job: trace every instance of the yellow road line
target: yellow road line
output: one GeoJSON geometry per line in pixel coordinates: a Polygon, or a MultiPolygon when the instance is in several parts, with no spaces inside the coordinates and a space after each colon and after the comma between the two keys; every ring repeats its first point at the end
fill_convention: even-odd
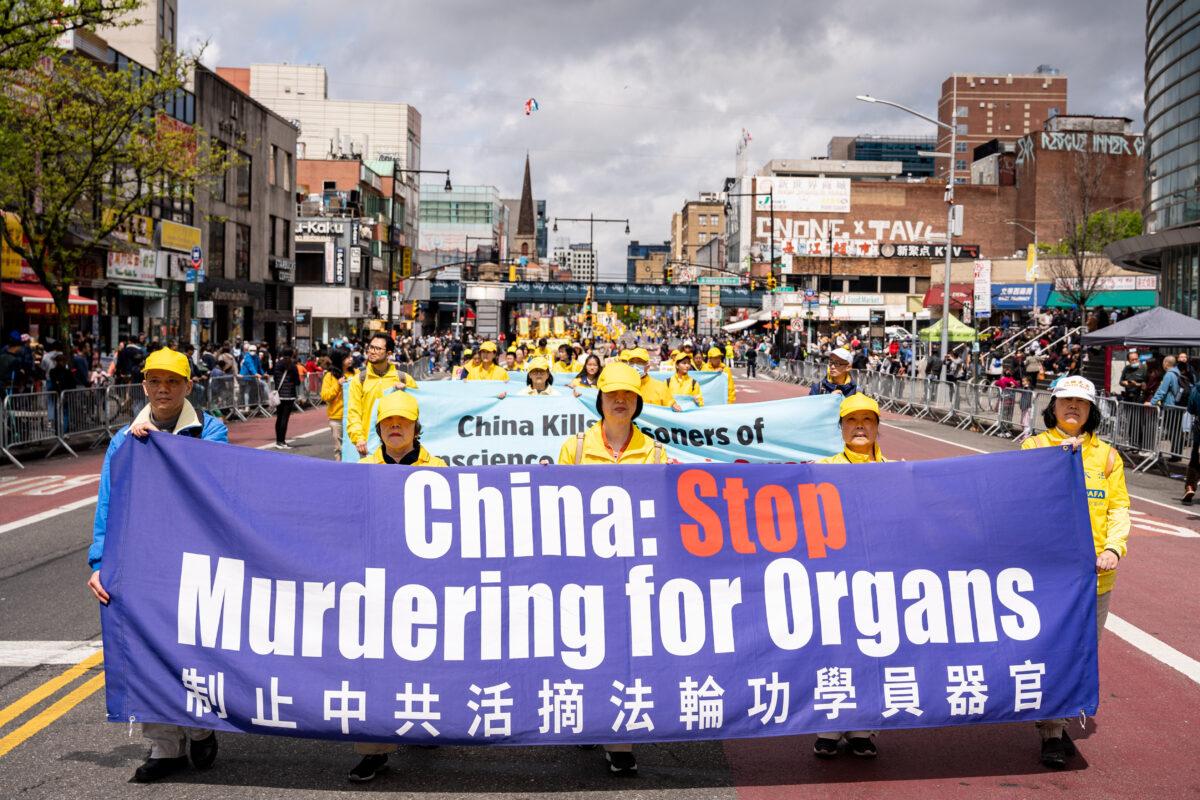
{"type": "Polygon", "coordinates": [[[21,697],[5,708],[0,709],[0,728],[66,685],[72,682],[91,669],[99,665],[103,659],[103,650],[99,650],[69,668],[59,675],[45,682],[21,697]]]}
{"type": "Polygon", "coordinates": [[[0,758],[31,737],[47,727],[95,692],[104,686],[105,674],[101,672],[77,687],[11,733],[0,739],[0,758]]]}

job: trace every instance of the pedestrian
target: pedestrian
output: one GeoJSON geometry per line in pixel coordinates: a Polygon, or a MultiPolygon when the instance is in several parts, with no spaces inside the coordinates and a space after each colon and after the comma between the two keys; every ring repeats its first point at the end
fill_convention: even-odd
{"type": "Polygon", "coordinates": [[[275,407],[275,449],[294,449],[285,441],[291,414],[295,410],[298,387],[301,383],[293,349],[284,347],[276,362],[271,376],[280,403],[275,407]]]}
{"type": "Polygon", "coordinates": [[[756,377],[757,359],[757,352],[753,346],[748,346],[744,354],[746,365],[746,378],[751,379],[756,377]]]}
{"type": "MultiPolygon", "coordinates": [[[[633,422],[642,412],[645,402],[642,396],[643,376],[631,365],[620,363],[612,363],[604,367],[597,382],[596,412],[601,418],[583,433],[568,437],[562,443],[557,461],[561,465],[630,464],[665,464],[667,459],[664,446],[642,432],[633,422]]],[[[610,775],[629,777],[637,774],[637,764],[631,744],[604,745],[607,770],[610,775]]]]}
{"type": "MultiPolygon", "coordinates": [[[[1127,540],[1130,528],[1130,500],[1126,485],[1122,457],[1110,444],[1101,440],[1096,432],[1103,420],[1096,403],[1095,384],[1081,376],[1069,376],[1058,381],[1043,417],[1047,430],[1024,441],[1021,449],[1045,447],[1069,447],[1081,456],[1094,547],[1097,582],[1096,618],[1098,643],[1107,618],[1118,565],[1127,552],[1127,540]]],[[[1062,769],[1077,750],[1067,733],[1068,719],[1041,720],[1035,724],[1041,736],[1041,762],[1048,767],[1062,769]]]]}
{"type": "Polygon", "coordinates": [[[394,348],[394,341],[384,333],[376,332],[371,335],[367,343],[365,367],[350,381],[349,402],[345,415],[346,433],[361,457],[366,455],[371,411],[376,401],[389,389],[417,389],[416,381],[406,373],[399,371],[389,358],[394,348]]]}
{"type": "Polygon", "coordinates": [[[1036,390],[1038,385],[1038,381],[1041,376],[1043,367],[1043,363],[1035,346],[1030,346],[1023,364],[1024,374],[1029,379],[1029,388],[1036,390]]]}
{"type": "Polygon", "coordinates": [[[724,363],[725,355],[718,347],[714,346],[707,351],[708,360],[700,370],[704,372],[724,372],[727,380],[727,404],[734,404],[736,397],[735,385],[732,370],[724,363]]]}
{"type": "Polygon", "coordinates": [[[1187,429],[1191,430],[1192,442],[1189,462],[1185,477],[1185,491],[1180,503],[1184,505],[1192,506],[1198,482],[1200,482],[1200,429],[1200,383],[1194,383],[1188,395],[1187,404],[1187,429]]]}
{"type": "MultiPolygon", "coordinates": [[[[192,388],[190,363],[184,354],[163,347],[148,356],[144,365],[142,386],[148,402],[131,424],[122,428],[113,436],[104,458],[100,479],[91,545],[88,552],[88,562],[92,572],[87,584],[96,599],[106,606],[112,598],[100,581],[111,493],[111,459],[131,436],[143,440],[153,431],[223,443],[229,441],[225,423],[201,411],[197,411],[187,400],[192,388]]],[[[207,769],[214,763],[218,747],[216,734],[210,730],[157,723],[142,723],[142,735],[152,744],[149,755],[130,780],[137,783],[154,782],[186,768],[189,760],[196,769],[207,769]]],[[[137,576],[129,576],[127,580],[137,580],[137,576]]],[[[139,491],[135,484],[130,490],[139,491]]]]}
{"type": "MultiPolygon", "coordinates": [[[[879,407],[875,400],[861,393],[855,393],[842,400],[839,412],[839,422],[844,445],[842,452],[821,460],[822,464],[855,464],[887,462],[878,445],[879,407]]],[[[879,754],[874,739],[879,734],[877,730],[820,732],[814,744],[814,754],[821,758],[831,758],[838,755],[840,743],[845,740],[849,752],[858,757],[873,758],[879,754]]]]}
{"type": "Polygon", "coordinates": [[[836,348],[829,355],[826,377],[814,385],[809,392],[813,396],[826,394],[839,393],[844,397],[848,397],[859,391],[850,374],[851,353],[844,348],[836,348]]]}

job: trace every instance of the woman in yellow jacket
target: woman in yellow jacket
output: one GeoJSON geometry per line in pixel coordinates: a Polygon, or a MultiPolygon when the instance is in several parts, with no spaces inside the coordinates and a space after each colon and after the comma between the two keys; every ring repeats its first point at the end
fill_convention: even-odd
{"type": "Polygon", "coordinates": [[[667,385],[674,398],[688,396],[693,399],[697,407],[703,407],[703,397],[698,382],[689,373],[691,366],[690,360],[681,356],[674,360],[675,371],[667,381],[667,385]]]}
{"type": "MultiPolygon", "coordinates": [[[[1045,447],[1069,447],[1079,451],[1083,464],[1097,570],[1097,643],[1104,628],[1119,561],[1125,556],[1130,525],[1130,500],[1126,485],[1122,458],[1111,445],[1101,440],[1096,432],[1103,420],[1096,404],[1096,390],[1092,382],[1080,376],[1069,376],[1058,382],[1042,418],[1048,430],[1022,442],[1022,449],[1045,447]]],[[[1043,764],[1052,768],[1062,768],[1077,751],[1066,730],[1069,719],[1041,720],[1036,724],[1042,738],[1041,759],[1043,764]]]]}
{"type": "MultiPolygon", "coordinates": [[[[641,376],[635,369],[627,364],[616,362],[604,367],[597,382],[596,410],[602,419],[583,433],[566,438],[562,443],[557,461],[561,465],[630,464],[666,464],[666,454],[662,445],[644,434],[633,424],[643,407],[641,376]]],[[[637,765],[631,745],[605,745],[604,750],[609,773],[618,776],[631,776],[637,774],[637,765]]]]}
{"type": "Polygon", "coordinates": [[[335,461],[340,461],[342,445],[343,389],[345,383],[355,377],[353,366],[353,357],[346,351],[340,348],[334,350],[325,367],[320,393],[321,399],[325,403],[329,427],[332,435],[335,461]]]}
{"type": "Polygon", "coordinates": [[[720,349],[714,346],[707,351],[708,360],[703,366],[701,371],[706,372],[725,372],[727,379],[727,402],[732,405],[735,401],[736,393],[732,370],[721,360],[725,357],[720,349]]]}
{"type": "MultiPolygon", "coordinates": [[[[843,399],[840,408],[840,426],[844,444],[842,452],[821,460],[821,464],[854,464],[887,462],[878,445],[879,407],[875,400],[860,393],[843,399]]],[[[845,738],[849,752],[858,757],[874,758],[878,752],[874,740],[878,734],[877,730],[821,732],[814,743],[814,754],[822,758],[831,758],[838,755],[839,743],[845,738]]]]}
{"type": "MultiPolygon", "coordinates": [[[[378,404],[376,431],[382,443],[375,451],[361,460],[359,464],[392,464],[428,468],[448,466],[444,460],[430,454],[420,443],[419,405],[415,396],[407,391],[395,391],[381,397],[378,404]]],[[[362,742],[354,745],[355,753],[361,756],[359,763],[349,772],[348,778],[351,782],[360,783],[371,781],[386,767],[389,755],[397,749],[395,744],[362,742]]]]}
{"type": "Polygon", "coordinates": [[[464,380],[472,381],[487,380],[508,381],[508,372],[496,362],[497,346],[493,341],[486,341],[481,344],[477,355],[479,359],[477,365],[468,367],[464,380]]]}

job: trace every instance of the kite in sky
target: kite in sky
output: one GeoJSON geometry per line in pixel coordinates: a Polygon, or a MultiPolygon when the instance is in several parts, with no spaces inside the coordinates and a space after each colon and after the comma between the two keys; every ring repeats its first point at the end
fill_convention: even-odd
{"type": "Polygon", "coordinates": [[[535,111],[539,110],[539,105],[537,99],[530,97],[524,104],[525,115],[531,115],[535,111]]]}

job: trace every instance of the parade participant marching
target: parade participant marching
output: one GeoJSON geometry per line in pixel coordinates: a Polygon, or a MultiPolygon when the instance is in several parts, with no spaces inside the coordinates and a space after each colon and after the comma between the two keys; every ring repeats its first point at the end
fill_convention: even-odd
{"type": "Polygon", "coordinates": [[[525,388],[517,393],[520,396],[559,396],[559,392],[552,388],[553,378],[547,361],[541,357],[536,357],[529,362],[525,388]]]}
{"type": "MultiPolygon", "coordinates": [[[[646,435],[633,424],[643,408],[642,377],[632,366],[614,362],[604,367],[597,382],[596,410],[601,418],[585,432],[566,438],[561,446],[557,461],[559,465],[632,464],[666,464],[666,453],[662,445],[646,435]]],[[[633,776],[637,774],[637,763],[630,744],[604,746],[608,771],[615,776],[633,776]]]]}
{"type": "Polygon", "coordinates": [[[516,345],[510,345],[505,354],[505,359],[504,368],[508,371],[517,371],[516,360],[516,345]]]}
{"type": "Polygon", "coordinates": [[[555,362],[552,367],[552,371],[558,373],[579,373],[580,365],[573,358],[573,354],[568,344],[564,343],[558,346],[555,362]]]}
{"type": "MultiPolygon", "coordinates": [[[[114,435],[106,452],[101,472],[91,545],[88,552],[88,564],[93,571],[86,585],[99,602],[107,605],[111,599],[100,578],[108,520],[111,486],[110,464],[114,455],[131,435],[144,440],[152,431],[224,443],[228,442],[227,428],[222,421],[194,408],[187,399],[192,389],[190,363],[184,354],[162,347],[148,356],[143,367],[143,386],[148,402],[131,424],[122,428],[114,435]]],[[[149,756],[133,775],[130,781],[140,783],[154,782],[186,768],[190,757],[194,768],[207,769],[214,763],[218,748],[216,734],[210,730],[157,723],[142,723],[142,735],[152,744],[149,756]]]]}
{"type": "MultiPolygon", "coordinates": [[[[1111,445],[1101,440],[1096,432],[1103,419],[1096,405],[1095,384],[1080,376],[1074,375],[1059,379],[1053,391],[1051,401],[1042,415],[1047,431],[1024,440],[1022,449],[1045,447],[1070,447],[1081,452],[1096,561],[1097,583],[1096,619],[1098,644],[1107,619],[1118,563],[1127,553],[1127,540],[1130,528],[1130,499],[1126,485],[1122,458],[1111,445]]],[[[1077,750],[1067,733],[1068,719],[1041,720],[1035,724],[1041,736],[1041,761],[1046,767],[1063,768],[1077,750]]]]}
{"type": "Polygon", "coordinates": [[[359,374],[350,382],[349,403],[346,409],[346,424],[347,434],[361,456],[367,455],[368,426],[372,407],[385,391],[392,388],[417,389],[416,381],[406,373],[399,371],[389,357],[394,348],[394,341],[384,333],[373,333],[368,341],[366,351],[367,363],[359,374]]]}
{"type": "Polygon", "coordinates": [[[707,351],[708,360],[703,366],[701,371],[706,372],[718,372],[723,371],[726,375],[728,385],[727,394],[727,402],[732,405],[735,401],[736,393],[732,371],[728,365],[723,362],[724,355],[720,349],[714,346],[707,351]]]}
{"type": "Polygon", "coordinates": [[[641,377],[641,386],[640,395],[644,402],[649,404],[670,407],[675,411],[682,411],[681,407],[676,403],[667,384],[652,377],[648,374],[649,354],[644,348],[638,347],[628,351],[628,364],[636,370],[641,377]]]}
{"type": "Polygon", "coordinates": [[[452,379],[457,380],[466,380],[468,375],[478,368],[481,363],[479,353],[468,348],[463,350],[462,354],[465,360],[462,365],[456,368],[452,379]]]}
{"type": "MultiPolygon", "coordinates": [[[[405,466],[431,468],[448,466],[444,460],[430,454],[420,443],[419,405],[415,396],[404,391],[396,391],[380,397],[377,415],[376,432],[381,442],[381,446],[358,463],[365,464],[396,464],[405,466]]],[[[362,742],[354,745],[355,753],[363,757],[348,774],[350,782],[361,783],[370,781],[386,768],[389,755],[397,750],[397,744],[362,742]]]]}
{"type": "Polygon", "coordinates": [[[497,345],[491,341],[487,341],[479,346],[479,365],[473,368],[469,368],[465,380],[485,380],[508,381],[508,373],[504,368],[495,363],[497,352],[497,345]]]}
{"type": "Polygon", "coordinates": [[[698,382],[690,375],[691,361],[687,358],[681,355],[674,361],[675,371],[667,381],[668,387],[674,397],[687,396],[692,397],[698,407],[703,407],[703,397],[698,382]]]}
{"type": "Polygon", "coordinates": [[[343,405],[343,388],[346,382],[354,378],[353,359],[345,349],[335,348],[329,359],[330,363],[323,375],[320,395],[325,404],[334,446],[334,460],[341,461],[343,405]]]}
{"type": "Polygon", "coordinates": [[[584,362],[583,367],[569,385],[576,388],[581,387],[595,387],[603,365],[599,356],[593,353],[588,355],[584,362]]]}
{"type": "MultiPolygon", "coordinates": [[[[822,464],[847,464],[880,463],[890,460],[883,456],[877,442],[879,423],[879,406],[875,400],[863,394],[854,394],[842,400],[839,415],[844,447],[842,452],[821,460],[822,464]]],[[[837,756],[840,742],[845,739],[849,752],[858,757],[873,758],[878,754],[874,739],[879,731],[873,730],[850,731],[819,733],[814,744],[814,754],[822,758],[831,758],[837,756]]]]}
{"type": "Polygon", "coordinates": [[[810,396],[839,393],[846,397],[855,394],[858,390],[850,375],[852,356],[850,352],[844,348],[836,348],[830,354],[828,364],[827,376],[811,388],[810,396]]]}

